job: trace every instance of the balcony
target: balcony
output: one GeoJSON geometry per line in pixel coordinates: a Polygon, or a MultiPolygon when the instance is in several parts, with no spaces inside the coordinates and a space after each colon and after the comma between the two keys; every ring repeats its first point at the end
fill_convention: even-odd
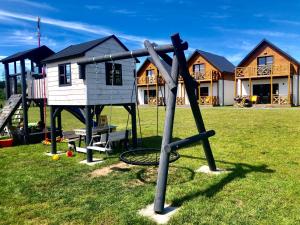
{"type": "Polygon", "coordinates": [[[261,77],[280,76],[287,76],[292,74],[292,69],[290,64],[284,64],[280,65],[269,65],[254,67],[237,67],[235,71],[235,74],[236,78],[254,78],[261,77]]]}
{"type": "Polygon", "coordinates": [[[142,76],[144,77],[138,77],[137,80],[137,84],[142,86],[143,85],[154,85],[158,84],[159,85],[163,85],[164,83],[164,81],[162,77],[158,77],[154,76],[146,77],[142,76]]]}
{"type": "Polygon", "coordinates": [[[193,76],[195,80],[200,81],[215,81],[219,80],[219,79],[221,76],[220,72],[213,70],[209,71],[208,71],[204,73],[202,72],[193,72],[192,75],[193,76]]]}

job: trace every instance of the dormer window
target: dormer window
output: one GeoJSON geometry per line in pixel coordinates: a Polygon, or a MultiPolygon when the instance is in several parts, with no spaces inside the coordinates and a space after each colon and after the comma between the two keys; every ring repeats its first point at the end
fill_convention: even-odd
{"type": "Polygon", "coordinates": [[[194,64],[193,67],[193,72],[195,73],[199,73],[204,74],[205,72],[205,64],[194,64]]]}
{"type": "Polygon", "coordinates": [[[71,85],[71,64],[69,63],[65,64],[62,64],[58,65],[59,79],[59,85],[62,86],[67,85],[71,85]]]}

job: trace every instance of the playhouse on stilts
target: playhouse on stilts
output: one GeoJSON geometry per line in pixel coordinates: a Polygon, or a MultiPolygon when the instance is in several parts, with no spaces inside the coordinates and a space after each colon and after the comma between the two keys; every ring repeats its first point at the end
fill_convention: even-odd
{"type": "Polygon", "coordinates": [[[2,110],[0,116],[0,133],[12,136],[15,144],[23,144],[41,142],[48,133],[45,123],[45,107],[47,100],[47,77],[43,70],[42,60],[54,54],[54,52],[46,46],[42,46],[37,48],[36,48],[14,54],[3,59],[1,61],[4,65],[5,72],[6,92],[6,97],[7,101],[2,110]],[[34,123],[29,123],[28,110],[33,103],[38,106],[40,110],[40,119],[34,123]]]}

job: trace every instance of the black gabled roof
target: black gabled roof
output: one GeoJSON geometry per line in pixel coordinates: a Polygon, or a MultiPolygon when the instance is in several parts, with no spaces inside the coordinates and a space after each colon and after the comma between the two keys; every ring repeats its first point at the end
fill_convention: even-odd
{"type": "MultiPolygon", "coordinates": [[[[139,73],[139,72],[143,67],[147,61],[148,61],[153,64],[155,65],[154,61],[153,61],[152,57],[147,57],[143,63],[138,70],[137,73],[139,73]]],[[[161,60],[162,63],[165,67],[170,74],[171,72],[171,66],[167,64],[164,60],[161,60]]]]}
{"type": "Polygon", "coordinates": [[[263,45],[266,44],[270,46],[274,49],[279,52],[286,57],[297,64],[300,65],[300,64],[297,60],[287,53],[275,45],[271,42],[266,39],[264,39],[256,46],[255,46],[253,50],[249,52],[243,60],[239,63],[237,67],[239,67],[254,53],[263,45]]]}
{"type": "Polygon", "coordinates": [[[24,59],[29,59],[37,63],[41,62],[44,59],[54,54],[55,52],[51,50],[51,49],[44,45],[43,46],[35,48],[20,52],[16,53],[1,60],[2,63],[8,63],[18,61],[24,59]]]}
{"type": "Polygon", "coordinates": [[[224,57],[222,56],[211,53],[196,49],[190,56],[188,59],[188,61],[196,54],[198,53],[199,54],[220,71],[222,72],[226,72],[233,73],[235,69],[235,66],[229,61],[224,57]]]}
{"type": "Polygon", "coordinates": [[[99,45],[111,38],[115,39],[126,51],[129,51],[127,47],[114,35],[112,35],[98,39],[82,43],[75,45],[70,45],[70,46],[43,60],[43,63],[48,63],[73,58],[84,56],[86,52],[99,45]]]}

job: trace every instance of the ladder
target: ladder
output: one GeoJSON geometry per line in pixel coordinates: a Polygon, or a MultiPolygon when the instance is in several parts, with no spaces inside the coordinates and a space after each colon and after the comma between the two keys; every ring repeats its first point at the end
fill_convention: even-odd
{"type": "Polygon", "coordinates": [[[2,132],[4,128],[17,110],[21,104],[22,100],[22,95],[18,94],[14,94],[16,95],[11,95],[9,99],[6,102],[2,110],[1,109],[0,118],[0,132],[2,132]]]}

